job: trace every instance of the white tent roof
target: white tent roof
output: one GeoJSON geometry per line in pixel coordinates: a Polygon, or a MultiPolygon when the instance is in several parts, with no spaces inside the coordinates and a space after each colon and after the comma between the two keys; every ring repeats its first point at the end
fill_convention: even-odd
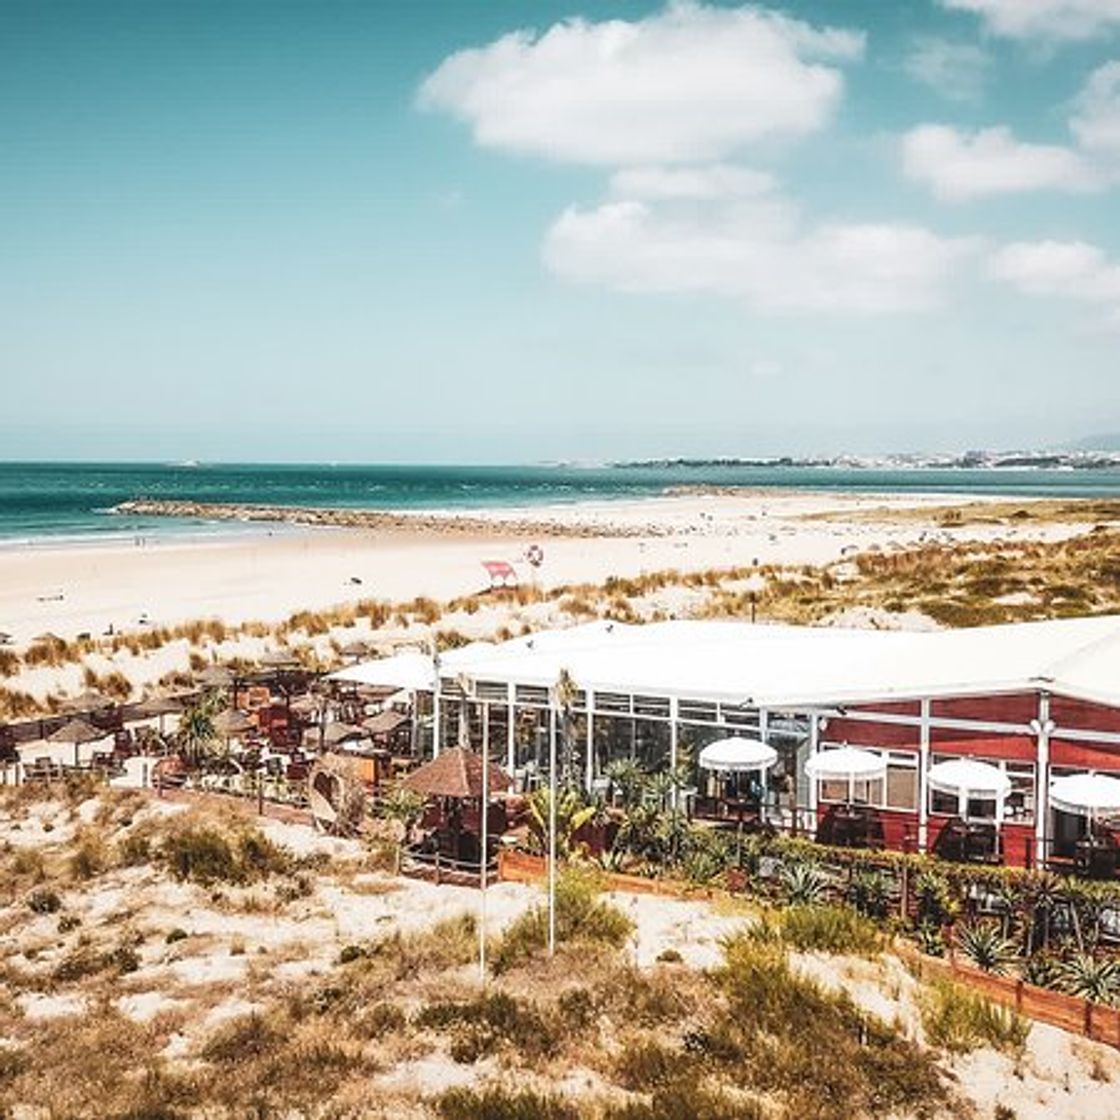
{"type": "Polygon", "coordinates": [[[413,691],[430,691],[434,688],[435,670],[432,658],[418,652],[406,652],[391,657],[356,664],[331,674],[329,679],[353,684],[413,691]]]}
{"type": "MultiPolygon", "coordinates": [[[[605,622],[543,632],[491,646],[482,644],[441,654],[439,674],[446,679],[465,674],[475,680],[551,687],[563,669],[584,689],[712,700],[777,708],[811,707],[896,698],[989,694],[1040,688],[1087,700],[1120,705],[1120,617],[1107,616],[922,633],[763,625],[715,621],[675,621],[637,626],[605,622]]],[[[430,689],[432,661],[416,653],[351,667],[334,675],[336,679],[430,689]],[[409,684],[388,678],[389,666],[408,657],[417,669],[409,684]]]]}

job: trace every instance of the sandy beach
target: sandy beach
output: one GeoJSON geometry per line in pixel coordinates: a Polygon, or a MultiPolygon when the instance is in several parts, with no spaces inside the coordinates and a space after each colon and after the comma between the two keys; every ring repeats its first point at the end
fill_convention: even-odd
{"type": "MultiPolygon", "coordinates": [[[[251,620],[276,621],[299,609],[316,610],[369,597],[397,602],[420,595],[443,599],[483,591],[489,584],[483,561],[496,560],[513,563],[522,581],[549,587],[666,569],[697,570],[758,564],[824,564],[858,551],[901,548],[928,540],[1060,539],[1088,530],[1088,523],[970,524],[951,528],[923,518],[920,512],[944,507],[945,497],[824,494],[784,491],[777,493],[677,495],[641,500],[488,511],[471,515],[472,532],[458,530],[454,513],[416,515],[417,525],[371,530],[292,526],[273,532],[265,526],[217,539],[148,538],[142,543],[16,547],[0,550],[0,628],[21,645],[46,630],[67,637],[173,624],[196,618],[220,618],[231,625],[251,620]],[[524,559],[535,538],[526,529],[548,525],[552,531],[540,540],[545,562],[535,571],[524,559]]],[[[983,506],[983,498],[956,505],[983,506]]]]}

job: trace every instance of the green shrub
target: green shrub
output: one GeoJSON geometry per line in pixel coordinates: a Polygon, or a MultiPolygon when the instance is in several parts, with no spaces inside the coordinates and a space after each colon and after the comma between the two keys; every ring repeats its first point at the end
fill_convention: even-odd
{"type": "Polygon", "coordinates": [[[575,1105],[556,1095],[546,1095],[528,1091],[512,1091],[496,1087],[478,1090],[463,1088],[449,1090],[438,1098],[435,1105],[438,1116],[443,1120],[579,1120],[579,1113],[575,1105]]]}
{"type": "Polygon", "coordinates": [[[106,870],[110,862],[108,849],[100,838],[84,831],[70,861],[70,871],[74,878],[81,880],[90,880],[106,870]]]}
{"type": "Polygon", "coordinates": [[[765,1120],[769,1113],[756,1101],[730,1098],[728,1094],[694,1087],[673,1086],[668,1088],[655,1090],[649,1101],[636,1101],[618,1105],[609,1105],[603,1113],[603,1120],[765,1120]]]}
{"type": "Polygon", "coordinates": [[[178,926],[169,931],[165,938],[165,943],[169,945],[174,944],[189,937],[188,932],[178,926]]]}
{"type": "Polygon", "coordinates": [[[70,914],[63,914],[60,918],[58,924],[58,933],[64,934],[71,932],[81,926],[81,920],[78,916],[70,914]]]}
{"type": "Polygon", "coordinates": [[[237,1065],[260,1058],[283,1042],[283,1034],[267,1020],[258,1014],[252,1013],[234,1018],[223,1024],[209,1037],[202,1050],[202,1056],[206,1061],[220,1065],[237,1065]]]}
{"type": "Polygon", "coordinates": [[[628,1090],[646,1092],[653,1089],[666,1086],[683,1075],[687,1056],[679,1051],[652,1040],[630,1042],[623,1048],[614,1061],[614,1075],[619,1084],[628,1090]]]}
{"type": "Polygon", "coordinates": [[[353,944],[349,944],[340,949],[338,960],[340,965],[345,965],[365,957],[365,951],[361,946],[353,944]]]}
{"type": "Polygon", "coordinates": [[[934,983],[924,997],[921,1010],[923,1028],[929,1043],[953,1052],[967,1052],[984,1044],[1006,1051],[1017,1052],[1022,1050],[1030,1030],[1029,1022],[1011,1010],[995,1004],[961,985],[946,981],[934,983]]]}
{"type": "Polygon", "coordinates": [[[683,962],[683,958],[680,952],[673,948],[668,948],[661,951],[656,958],[659,963],[667,963],[678,964],[683,962]]]}
{"type": "Polygon", "coordinates": [[[456,1061],[472,1062],[493,1053],[503,1044],[507,1044],[523,1057],[538,1058],[551,1056],[559,1048],[560,1034],[555,1024],[543,1015],[536,1005],[502,992],[491,992],[465,1002],[441,1001],[427,1005],[416,1015],[416,1026],[443,1031],[451,1030],[452,1038],[451,1054],[456,1061]]]}
{"type": "MultiPolygon", "coordinates": [[[[556,891],[556,943],[577,943],[620,948],[633,932],[633,922],[613,905],[600,899],[598,885],[594,879],[584,874],[565,872],[558,880],[556,891]]],[[[492,955],[493,970],[499,974],[532,956],[547,946],[548,916],[546,906],[538,906],[524,913],[508,927],[492,955]]]]}
{"type": "Polygon", "coordinates": [[[196,882],[206,885],[218,882],[241,882],[243,875],[233,849],[225,837],[213,829],[188,827],[175,830],[168,835],[163,846],[163,854],[173,875],[178,879],[196,882]]]}
{"type": "Polygon", "coordinates": [[[37,914],[50,914],[57,913],[61,908],[61,900],[56,891],[46,887],[33,890],[29,895],[27,901],[28,909],[37,914]]]}
{"type": "Polygon", "coordinates": [[[828,953],[874,956],[882,949],[882,933],[872,921],[846,906],[810,905],[794,905],[779,914],[781,939],[791,946],[803,951],[819,951],[828,953]]]}

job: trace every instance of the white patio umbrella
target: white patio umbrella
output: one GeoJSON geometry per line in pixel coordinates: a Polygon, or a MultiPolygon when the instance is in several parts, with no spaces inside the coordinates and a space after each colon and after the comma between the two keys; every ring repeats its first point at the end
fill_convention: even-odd
{"type": "Polygon", "coordinates": [[[1120,812],[1120,779],[1103,774],[1091,773],[1078,773],[1052,779],[1049,789],[1049,799],[1052,807],[1061,811],[1091,818],[1100,813],[1108,814],[1120,812]]]}
{"type": "Polygon", "coordinates": [[[932,789],[958,797],[958,812],[961,817],[967,816],[967,804],[970,799],[994,800],[996,804],[996,821],[1002,820],[1004,799],[1011,790],[1011,781],[1000,768],[975,759],[955,758],[940,762],[930,767],[927,776],[928,783],[932,789]]]}
{"type": "Polygon", "coordinates": [[[881,754],[855,747],[843,746],[824,750],[807,759],[805,770],[809,777],[818,780],[848,781],[848,801],[854,801],[854,785],[857,780],[868,782],[885,778],[887,767],[885,758],[881,754]]]}
{"type": "Polygon", "coordinates": [[[774,765],[778,756],[775,749],[758,740],[733,736],[715,741],[705,746],[699,754],[698,763],[704,769],[712,771],[735,772],[766,771],[774,765]]]}

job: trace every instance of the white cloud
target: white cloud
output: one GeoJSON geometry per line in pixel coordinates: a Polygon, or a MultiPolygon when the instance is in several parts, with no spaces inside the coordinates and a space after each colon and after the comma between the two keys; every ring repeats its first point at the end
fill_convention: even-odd
{"type": "Polygon", "coordinates": [[[991,61],[989,54],[977,44],[956,42],[935,36],[923,36],[916,39],[903,62],[904,71],[913,79],[931,88],[947,99],[955,101],[977,101],[982,97],[991,61]]]}
{"type": "Polygon", "coordinates": [[[1099,176],[1078,152],[1061,146],[1024,143],[1016,139],[1006,127],[995,127],[968,134],[948,126],[927,124],[916,127],[904,135],[902,143],[903,165],[907,176],[931,187],[937,196],[950,201],[963,201],[987,196],[1047,189],[1080,192],[1098,189],[1103,185],[1099,176]]]}
{"type": "Polygon", "coordinates": [[[1012,243],[1003,247],[990,258],[988,267],[989,275],[993,278],[1013,285],[1026,294],[1037,296],[1051,296],[1083,302],[1102,308],[1108,321],[1120,327],[1120,265],[1112,262],[1100,248],[1085,242],[1040,241],[1012,243]]]}
{"type": "Polygon", "coordinates": [[[713,201],[736,198],[751,198],[770,193],[776,185],[773,175],[726,163],[690,167],[649,166],[621,169],[611,176],[610,189],[613,196],[624,199],[713,201]]]}
{"type": "Polygon", "coordinates": [[[803,230],[793,207],[778,196],[701,208],[627,200],[612,201],[591,209],[568,208],[548,231],[542,252],[547,268],[565,279],[634,292],[696,292],[734,298],[761,312],[843,312],[873,314],[924,311],[942,303],[945,285],[961,261],[976,248],[971,240],[942,238],[920,227],[894,224],[829,224],[803,230]]]}
{"type": "Polygon", "coordinates": [[[982,18],[987,29],[997,35],[1016,39],[1039,38],[1072,41],[1089,39],[1120,26],[1120,0],[941,0],[942,6],[949,9],[974,13],[982,18]]]}
{"type": "Polygon", "coordinates": [[[1070,122],[1071,130],[1083,149],[1101,155],[1120,155],[1120,61],[1113,61],[1101,66],[1092,73],[1074,103],[1074,112],[1070,122]]]}
{"type": "Polygon", "coordinates": [[[524,30],[508,34],[482,48],[459,51],[446,59],[421,85],[420,105],[445,110],[468,123],[479,145],[563,161],[620,166],[718,160],[758,141],[799,136],[817,131],[830,120],[843,92],[843,76],[837,64],[858,59],[864,50],[862,34],[810,24],[755,8],[724,9],[679,2],[642,20],[591,22],[579,19],[558,23],[539,35],[524,30]]]}

